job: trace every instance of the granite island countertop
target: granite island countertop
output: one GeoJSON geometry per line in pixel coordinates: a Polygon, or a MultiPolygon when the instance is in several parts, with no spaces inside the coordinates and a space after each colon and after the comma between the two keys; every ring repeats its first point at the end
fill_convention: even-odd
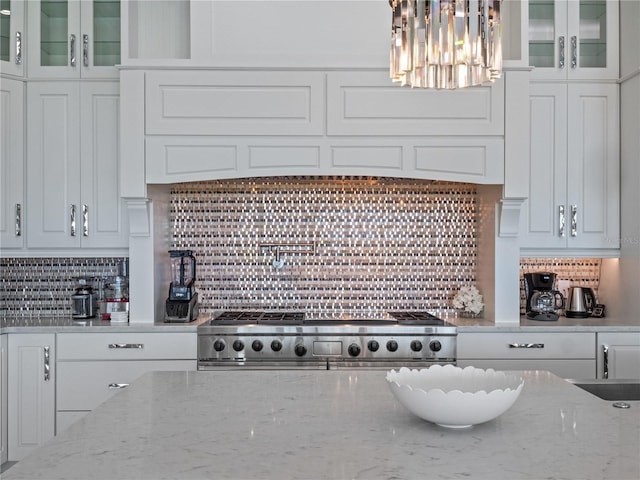
{"type": "Polygon", "coordinates": [[[598,479],[634,480],[640,477],[640,402],[630,402],[632,408],[621,410],[545,371],[524,372],[525,388],[513,407],[495,420],[466,429],[449,429],[418,419],[396,402],[386,383],[384,371],[344,370],[316,371],[272,371],[149,372],[6,472],[3,480],[140,479],[417,479],[421,478],[508,479],[598,479]]]}

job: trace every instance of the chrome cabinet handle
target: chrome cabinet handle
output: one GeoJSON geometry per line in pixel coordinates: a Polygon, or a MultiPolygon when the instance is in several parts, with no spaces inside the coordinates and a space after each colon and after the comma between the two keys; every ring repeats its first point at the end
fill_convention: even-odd
{"type": "Polygon", "coordinates": [[[110,349],[140,349],[144,348],[144,344],[109,344],[108,347],[110,349]]]}
{"type": "Polygon", "coordinates": [[[108,386],[109,389],[123,389],[129,386],[131,384],[123,383],[110,383],[108,386]]]}
{"type": "Polygon", "coordinates": [[[559,236],[564,238],[565,234],[565,206],[560,204],[559,209],[559,236]]]}
{"type": "Polygon", "coordinates": [[[50,347],[45,345],[44,350],[44,381],[49,381],[50,379],[50,347]]]}
{"type": "Polygon", "coordinates": [[[608,380],[609,376],[609,366],[608,368],[609,360],[609,346],[607,345],[603,345],[603,378],[608,380]]]}
{"type": "Polygon", "coordinates": [[[15,64],[17,65],[21,65],[22,63],[22,36],[21,32],[16,32],[15,45],[15,64]]]}
{"type": "Polygon", "coordinates": [[[539,349],[544,348],[544,344],[542,343],[510,343],[508,348],[529,349],[535,348],[539,349]]]}
{"type": "Polygon", "coordinates": [[[577,67],[577,37],[572,35],[571,40],[571,47],[572,51],[571,56],[571,68],[574,69],[577,67]]]}
{"type": "Polygon", "coordinates": [[[559,68],[562,69],[565,67],[565,37],[560,35],[559,40],[559,68]]]}
{"type": "Polygon", "coordinates": [[[70,65],[75,68],[76,64],[75,47],[76,38],[75,34],[71,34],[70,37],[70,65]]]}
{"type": "Polygon", "coordinates": [[[88,206],[84,203],[82,206],[82,218],[83,232],[83,236],[86,237],[89,235],[88,224],[88,206]]]}
{"type": "Polygon", "coordinates": [[[76,207],[73,203],[70,207],[70,219],[71,223],[70,228],[70,235],[75,238],[76,232],[76,207]]]}
{"type": "Polygon", "coordinates": [[[16,204],[15,207],[15,236],[20,237],[21,235],[21,204],[16,204]]]}
{"type": "Polygon", "coordinates": [[[571,208],[571,236],[573,237],[577,236],[577,205],[572,205],[571,208]]]}
{"type": "Polygon", "coordinates": [[[89,47],[89,37],[87,34],[83,34],[83,65],[86,67],[90,66],[89,65],[88,51],[89,47]]]}

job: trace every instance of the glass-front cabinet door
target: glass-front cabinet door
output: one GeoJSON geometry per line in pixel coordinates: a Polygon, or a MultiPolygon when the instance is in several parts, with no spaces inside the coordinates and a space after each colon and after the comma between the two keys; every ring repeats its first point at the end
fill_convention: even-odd
{"type": "Polygon", "coordinates": [[[4,74],[22,76],[25,57],[24,47],[25,45],[25,0],[0,0],[0,71],[4,74]]]}
{"type": "Polygon", "coordinates": [[[619,74],[619,65],[618,54],[619,50],[618,31],[619,5],[617,0],[529,0],[529,63],[535,68],[532,73],[532,79],[617,79],[619,74]]]}
{"type": "Polygon", "coordinates": [[[32,27],[29,36],[29,76],[36,77],[63,78],[118,78],[118,72],[114,65],[120,64],[120,0],[30,0],[28,13],[29,23],[32,27]]]}

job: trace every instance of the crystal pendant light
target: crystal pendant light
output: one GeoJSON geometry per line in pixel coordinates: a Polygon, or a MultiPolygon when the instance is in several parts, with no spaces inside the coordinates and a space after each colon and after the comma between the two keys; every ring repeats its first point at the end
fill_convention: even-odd
{"type": "Polygon", "coordinates": [[[493,81],[501,75],[502,65],[500,0],[388,0],[392,10],[392,36],[390,58],[390,72],[392,80],[413,87],[444,89],[464,88],[493,81]]]}

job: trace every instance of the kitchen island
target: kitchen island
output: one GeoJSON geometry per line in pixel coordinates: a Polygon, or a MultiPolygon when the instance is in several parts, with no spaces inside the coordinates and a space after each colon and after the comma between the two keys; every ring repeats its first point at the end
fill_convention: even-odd
{"type": "Polygon", "coordinates": [[[246,371],[154,372],[146,374],[6,472],[3,480],[28,479],[66,480],[75,479],[367,479],[467,478],[494,479],[601,479],[634,480],[640,477],[640,402],[630,402],[630,409],[620,409],[543,370],[524,372],[525,388],[514,406],[498,419],[466,429],[447,429],[416,418],[395,401],[387,385],[384,371],[344,370],[322,371],[246,371]]]}

